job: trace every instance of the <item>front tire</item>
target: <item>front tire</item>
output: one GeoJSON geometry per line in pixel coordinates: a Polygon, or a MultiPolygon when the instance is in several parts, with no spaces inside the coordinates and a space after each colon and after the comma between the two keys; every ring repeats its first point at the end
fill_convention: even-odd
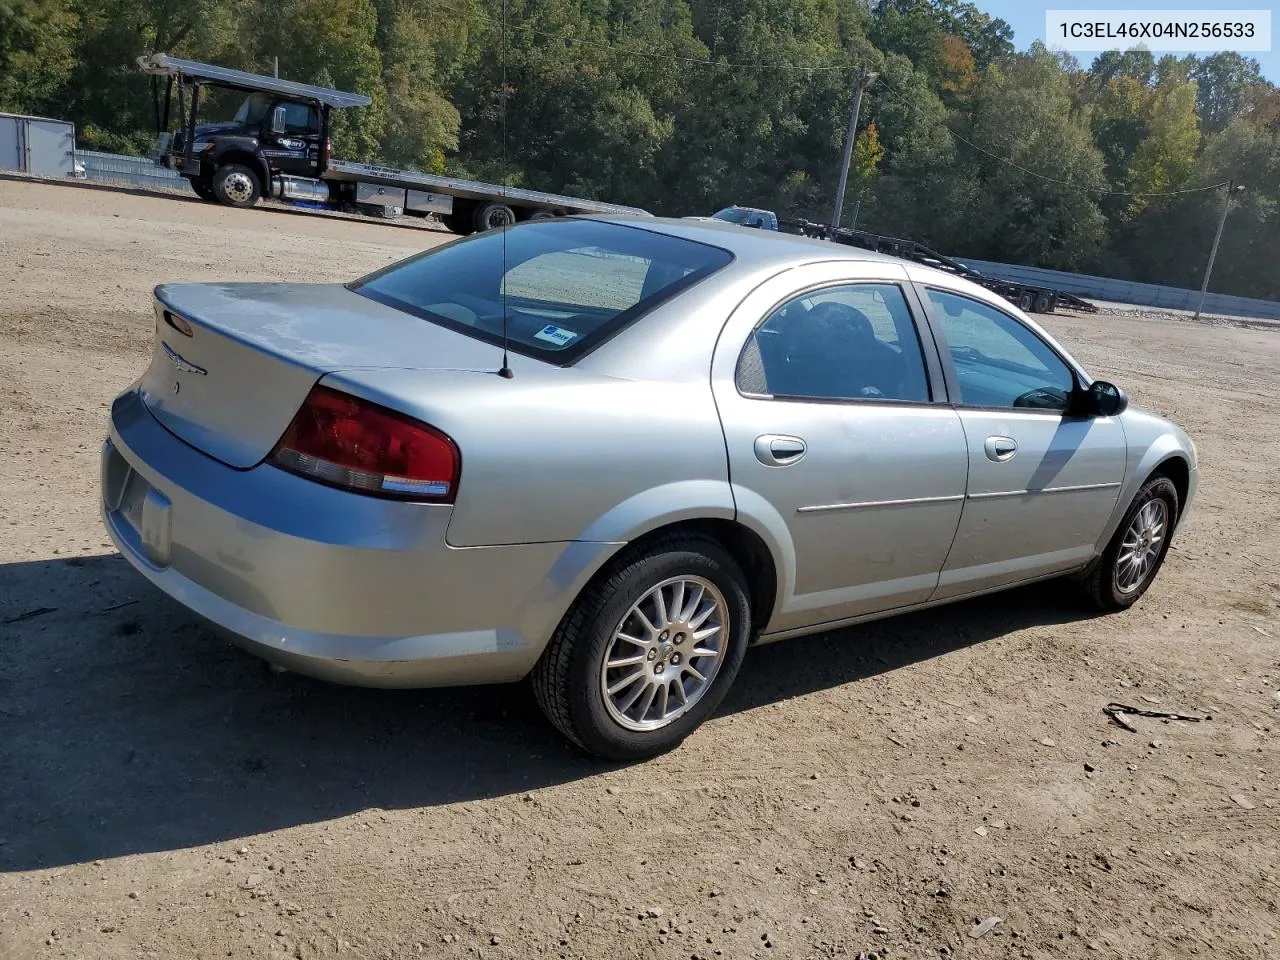
{"type": "Polygon", "coordinates": [[[218,168],[212,179],[211,185],[214,193],[219,201],[226,205],[239,208],[247,208],[253,206],[261,196],[261,185],[258,175],[247,166],[233,163],[218,168]]]}
{"type": "Polygon", "coordinates": [[[585,751],[606,759],[628,761],[650,758],[675,748],[716,710],[739,671],[751,630],[751,612],[746,581],[736,561],[717,542],[695,535],[671,535],[645,547],[626,551],[606,574],[585,590],[561,623],[533,671],[533,688],[540,707],[556,728],[585,751]]]}
{"type": "Polygon", "coordinates": [[[210,202],[217,202],[218,198],[208,183],[202,180],[194,179],[189,180],[195,194],[201,199],[210,202]]]}
{"type": "Polygon", "coordinates": [[[1177,520],[1179,505],[1177,489],[1169,477],[1159,476],[1151,479],[1139,490],[1106,550],[1084,577],[1083,584],[1087,599],[1100,610],[1111,612],[1123,610],[1133,605],[1149,588],[1167,555],[1173,528],[1177,520]]]}

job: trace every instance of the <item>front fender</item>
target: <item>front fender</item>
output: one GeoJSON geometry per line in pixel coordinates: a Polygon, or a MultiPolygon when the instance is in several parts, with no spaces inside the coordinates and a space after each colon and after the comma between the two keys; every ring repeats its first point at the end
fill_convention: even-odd
{"type": "Polygon", "coordinates": [[[1163,432],[1155,436],[1143,446],[1140,436],[1135,443],[1134,431],[1126,424],[1126,431],[1129,437],[1130,453],[1126,467],[1125,478],[1112,515],[1095,546],[1095,553],[1101,553],[1113,537],[1130,505],[1141,487],[1159,466],[1175,456],[1188,463],[1190,480],[1186,502],[1180,505],[1179,515],[1173,533],[1179,530],[1189,510],[1197,485],[1197,472],[1193,455],[1188,448],[1189,441],[1172,432],[1163,432]]]}
{"type": "Polygon", "coordinates": [[[256,171],[261,179],[261,189],[264,195],[269,194],[271,187],[270,171],[268,165],[259,152],[259,143],[256,139],[248,137],[232,137],[228,138],[219,138],[210,160],[215,169],[227,163],[244,163],[256,171]]]}

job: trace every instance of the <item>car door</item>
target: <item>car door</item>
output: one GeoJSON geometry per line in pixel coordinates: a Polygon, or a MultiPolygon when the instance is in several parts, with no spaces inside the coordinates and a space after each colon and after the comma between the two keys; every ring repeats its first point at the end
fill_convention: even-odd
{"type": "Polygon", "coordinates": [[[774,619],[761,629],[773,633],[852,618],[925,600],[934,590],[961,513],[967,468],[965,440],[957,413],[944,401],[940,364],[930,341],[919,336],[920,306],[900,264],[876,261],[844,261],[798,267],[761,284],[734,312],[720,338],[713,363],[712,387],[724,430],[732,486],[740,519],[769,538],[782,559],[774,619]]]}
{"type": "Polygon", "coordinates": [[[955,542],[948,557],[934,599],[959,596],[1078,567],[1088,561],[1114,509],[1124,475],[1127,441],[1117,418],[1079,416],[1072,412],[1084,378],[1043,335],[1008,311],[987,301],[930,285],[923,290],[942,352],[951,394],[966,433],[969,467],[967,495],[955,542]]]}

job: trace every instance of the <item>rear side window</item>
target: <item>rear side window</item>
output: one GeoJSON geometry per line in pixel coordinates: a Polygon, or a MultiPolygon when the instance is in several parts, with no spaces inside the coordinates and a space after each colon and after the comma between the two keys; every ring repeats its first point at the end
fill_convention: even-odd
{"type": "Polygon", "coordinates": [[[520,225],[505,232],[497,229],[445,245],[393,265],[352,284],[350,289],[387,305],[495,344],[502,343],[504,293],[511,350],[561,365],[572,363],[661,303],[729,263],[733,256],[720,248],[627,226],[595,221],[566,219],[520,225]]]}
{"type": "Polygon", "coordinates": [[[756,329],[741,355],[736,377],[739,390],[746,394],[800,400],[854,400],[928,402],[930,395],[922,352],[912,315],[901,288],[897,284],[857,283],[824,288],[784,302],[756,329]]]}

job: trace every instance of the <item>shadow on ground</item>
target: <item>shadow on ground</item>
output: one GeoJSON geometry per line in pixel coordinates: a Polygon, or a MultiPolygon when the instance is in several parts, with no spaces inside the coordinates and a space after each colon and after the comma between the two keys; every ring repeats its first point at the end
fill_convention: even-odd
{"type": "MultiPolygon", "coordinates": [[[[43,607],[54,609],[0,627],[0,871],[27,870],[240,838],[298,824],[331,819],[363,809],[417,807],[494,797],[592,776],[609,768],[571,750],[540,716],[526,685],[429,691],[380,691],[340,687],[289,674],[277,675],[193,622],[182,609],[154,590],[116,555],[0,565],[0,621],[43,607]]],[[[752,651],[721,712],[736,712],[861,680],[1029,626],[1069,622],[1084,615],[1056,585],[1045,585],[850,629],[824,636],[784,642],[752,651]]]]}

